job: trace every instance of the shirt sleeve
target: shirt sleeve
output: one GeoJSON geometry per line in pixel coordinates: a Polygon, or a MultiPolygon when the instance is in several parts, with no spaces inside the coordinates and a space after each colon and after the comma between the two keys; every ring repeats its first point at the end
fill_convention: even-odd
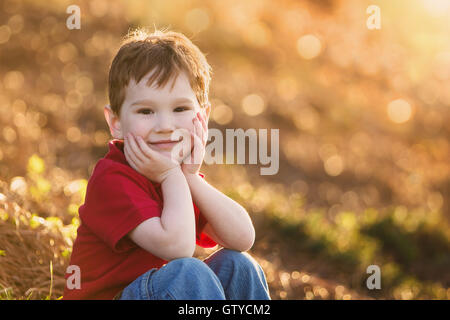
{"type": "MultiPolygon", "coordinates": [[[[196,244],[202,247],[207,248],[215,247],[217,244],[214,240],[210,238],[207,234],[203,232],[203,230],[207,222],[206,218],[203,215],[194,202],[194,210],[196,217],[196,244]]],[[[204,180],[204,175],[203,173],[199,173],[199,174],[204,180]]]]}
{"type": "Polygon", "coordinates": [[[80,218],[94,234],[102,240],[115,252],[123,252],[133,247],[137,246],[132,240],[125,236],[142,222],[153,217],[160,217],[162,210],[157,201],[150,196],[145,181],[141,179],[129,168],[112,167],[106,170],[92,181],[92,185],[88,185],[85,204],[85,210],[80,211],[80,218]]]}

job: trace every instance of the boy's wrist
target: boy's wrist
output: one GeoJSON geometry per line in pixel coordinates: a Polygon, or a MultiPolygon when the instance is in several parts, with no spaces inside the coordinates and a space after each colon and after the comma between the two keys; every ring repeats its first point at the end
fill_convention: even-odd
{"type": "Polygon", "coordinates": [[[161,184],[165,181],[170,177],[175,176],[183,176],[183,173],[180,167],[181,166],[176,166],[170,169],[165,172],[164,173],[164,174],[160,176],[159,183],[161,183],[161,184]]]}
{"type": "Polygon", "coordinates": [[[197,173],[189,173],[183,172],[187,181],[189,185],[192,183],[194,183],[199,180],[202,179],[197,171],[197,173]]]}

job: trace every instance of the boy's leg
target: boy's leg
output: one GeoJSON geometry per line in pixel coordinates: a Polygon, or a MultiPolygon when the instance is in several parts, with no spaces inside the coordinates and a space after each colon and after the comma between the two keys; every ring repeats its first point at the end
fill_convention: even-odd
{"type": "Polygon", "coordinates": [[[227,300],[271,300],[270,296],[268,286],[264,272],[259,264],[247,252],[241,252],[225,248],[222,248],[209,256],[204,261],[214,272],[220,280],[227,300]]]}
{"type": "Polygon", "coordinates": [[[215,273],[201,260],[194,258],[179,258],[171,261],[159,269],[154,268],[139,277],[123,290],[120,299],[123,300],[225,300],[225,295],[221,284],[215,273]]]}

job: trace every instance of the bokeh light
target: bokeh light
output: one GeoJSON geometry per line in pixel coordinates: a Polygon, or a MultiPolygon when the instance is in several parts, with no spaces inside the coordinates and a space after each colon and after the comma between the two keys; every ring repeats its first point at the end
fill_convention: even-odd
{"type": "Polygon", "coordinates": [[[225,125],[231,122],[233,118],[233,112],[231,108],[225,104],[220,102],[217,104],[213,104],[214,106],[211,113],[212,118],[217,124],[221,125],[225,125]]]}
{"type": "Polygon", "coordinates": [[[205,30],[209,27],[210,23],[210,18],[208,12],[204,9],[199,8],[195,8],[187,12],[185,16],[185,22],[187,27],[190,31],[194,33],[198,33],[205,30]]]}
{"type": "Polygon", "coordinates": [[[314,35],[305,35],[301,37],[297,40],[297,50],[300,56],[305,59],[309,60],[314,58],[316,57],[321,53],[322,47],[321,41],[314,35]]]}
{"type": "Polygon", "coordinates": [[[11,35],[11,31],[10,27],[6,25],[2,25],[1,27],[0,25],[0,44],[3,44],[9,41],[11,35]]]}
{"type": "Polygon", "coordinates": [[[411,119],[412,114],[412,110],[411,106],[406,100],[402,99],[397,99],[390,102],[387,107],[387,112],[390,120],[394,122],[395,123],[402,123],[406,122],[411,119]]]}
{"type": "Polygon", "coordinates": [[[257,94],[252,94],[245,96],[242,100],[241,105],[243,110],[247,115],[251,116],[255,116],[260,114],[265,110],[266,106],[264,99],[259,95],[257,94]]]}

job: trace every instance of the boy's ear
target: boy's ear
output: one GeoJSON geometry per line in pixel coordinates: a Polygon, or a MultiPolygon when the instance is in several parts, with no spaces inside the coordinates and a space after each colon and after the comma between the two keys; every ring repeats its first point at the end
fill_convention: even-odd
{"type": "Polygon", "coordinates": [[[109,127],[112,137],[116,139],[123,139],[123,137],[119,118],[114,112],[111,108],[109,104],[104,107],[104,115],[109,127]]]}

